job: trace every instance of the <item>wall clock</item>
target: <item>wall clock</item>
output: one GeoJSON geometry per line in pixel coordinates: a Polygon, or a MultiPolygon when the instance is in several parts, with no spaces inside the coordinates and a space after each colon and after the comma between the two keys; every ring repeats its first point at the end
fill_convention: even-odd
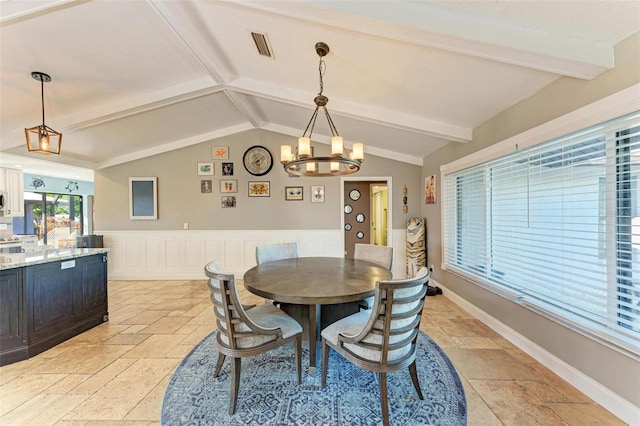
{"type": "Polygon", "coordinates": [[[360,191],[356,189],[352,189],[349,193],[349,198],[352,200],[357,201],[361,196],[361,195],[360,191]]]}
{"type": "Polygon", "coordinates": [[[255,176],[262,176],[267,174],[271,169],[273,165],[273,158],[269,150],[263,146],[256,145],[249,148],[245,151],[243,158],[243,163],[246,170],[251,174],[255,176]]]}

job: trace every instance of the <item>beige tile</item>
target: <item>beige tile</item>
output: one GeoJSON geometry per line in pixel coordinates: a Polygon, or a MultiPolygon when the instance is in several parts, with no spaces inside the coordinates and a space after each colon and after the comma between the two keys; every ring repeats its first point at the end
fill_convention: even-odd
{"type": "Polygon", "coordinates": [[[82,374],[91,373],[96,373],[101,370],[132,349],[135,346],[127,345],[89,345],[85,346],[79,346],[41,365],[33,370],[34,372],[49,373],[78,373],[82,374]]]}
{"type": "Polygon", "coordinates": [[[625,423],[603,408],[596,404],[566,403],[553,403],[548,405],[569,425],[576,426],[600,426],[605,425],[610,426],[625,425],[625,423]]]}
{"type": "Polygon", "coordinates": [[[104,342],[104,344],[113,345],[130,345],[135,346],[142,342],[151,336],[151,334],[126,333],[125,333],[121,333],[114,336],[104,342]]]}
{"type": "Polygon", "coordinates": [[[36,425],[41,426],[53,425],[71,410],[83,402],[88,397],[83,395],[40,394],[30,399],[26,402],[6,415],[0,417],[0,424],[4,425],[19,426],[23,425],[28,426],[36,425]]]}
{"type": "Polygon", "coordinates": [[[64,394],[68,393],[79,385],[94,376],[90,374],[67,374],[66,377],[44,391],[44,393],[53,393],[64,394]]]}
{"type": "Polygon", "coordinates": [[[1,397],[0,404],[0,419],[22,405],[26,402],[34,398],[56,383],[64,379],[67,376],[64,374],[30,374],[19,376],[9,382],[0,386],[0,393],[1,397]]]}
{"type": "Polygon", "coordinates": [[[477,393],[473,387],[465,379],[460,377],[464,387],[467,406],[467,424],[475,426],[502,426],[502,424],[490,408],[485,402],[477,393]]]}
{"type": "Polygon", "coordinates": [[[78,406],[64,417],[65,420],[123,420],[126,415],[171,371],[179,361],[172,359],[140,359],[116,377],[101,389],[78,406]]]}
{"type": "Polygon", "coordinates": [[[159,421],[161,413],[162,403],[167,386],[173,374],[168,374],[126,415],[125,420],[138,420],[159,421]]]}
{"type": "Polygon", "coordinates": [[[161,310],[163,309],[153,310],[149,309],[140,313],[129,318],[124,322],[127,324],[145,324],[149,325],[162,318],[171,312],[170,310],[161,310]]]}
{"type": "Polygon", "coordinates": [[[136,361],[133,359],[118,359],[103,369],[86,380],[69,392],[69,393],[80,394],[93,394],[102,388],[115,377],[132,365],[136,361]]]}
{"type": "Polygon", "coordinates": [[[28,372],[49,361],[48,357],[43,356],[37,356],[32,358],[4,366],[0,368],[0,386],[14,379],[19,376],[28,372]]]}
{"type": "Polygon", "coordinates": [[[495,339],[488,337],[467,337],[462,336],[458,337],[452,337],[452,340],[456,343],[459,348],[466,349],[501,349],[499,345],[495,343],[495,339]]]}
{"type": "MultiPolygon", "coordinates": [[[[540,376],[542,381],[543,381],[548,385],[554,388],[556,391],[564,396],[568,402],[587,403],[592,403],[593,401],[588,397],[554,373],[545,366],[535,363],[537,364],[531,364],[529,367],[537,372],[540,376]]],[[[565,402],[563,401],[552,401],[555,402],[565,402]]]]}
{"type": "Polygon", "coordinates": [[[145,333],[162,334],[172,334],[174,333],[192,319],[191,317],[181,316],[168,316],[158,320],[141,331],[145,333]]]}
{"type": "Polygon", "coordinates": [[[504,350],[500,349],[448,349],[447,354],[457,369],[468,379],[513,379],[536,380],[540,379],[539,375],[536,371],[521,364],[513,357],[504,350]]]}
{"type": "Polygon", "coordinates": [[[122,355],[122,358],[162,358],[171,350],[185,339],[185,335],[174,335],[169,334],[165,335],[153,335],[126,353],[122,355]]]}
{"type": "Polygon", "coordinates": [[[516,381],[508,380],[470,380],[471,384],[478,394],[487,404],[502,423],[506,425],[564,425],[563,419],[550,408],[542,403],[537,397],[516,381]]]}
{"type": "Polygon", "coordinates": [[[500,336],[480,321],[476,319],[454,318],[456,319],[449,319],[440,323],[439,324],[445,333],[452,337],[485,337],[496,338],[500,336]]]}

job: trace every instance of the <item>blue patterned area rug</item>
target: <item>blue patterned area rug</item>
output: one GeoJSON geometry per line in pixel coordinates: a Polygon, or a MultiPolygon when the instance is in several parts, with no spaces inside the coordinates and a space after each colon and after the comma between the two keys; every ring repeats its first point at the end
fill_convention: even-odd
{"type": "MultiPolygon", "coordinates": [[[[326,389],[320,388],[320,367],[316,376],[308,376],[309,351],[303,348],[303,382],[297,386],[295,379],[295,362],[293,346],[285,346],[255,357],[242,359],[241,379],[236,411],[232,417],[228,415],[230,388],[230,363],[227,359],[219,377],[213,377],[218,354],[215,344],[215,332],[201,341],[185,358],[177,368],[165,391],[160,422],[164,426],[187,425],[376,425],[382,424],[377,374],[358,368],[331,349],[326,389]]],[[[449,359],[435,342],[421,331],[418,337],[417,367],[424,400],[418,399],[407,369],[387,374],[390,420],[392,425],[466,425],[466,399],[461,381],[449,359]]]]}

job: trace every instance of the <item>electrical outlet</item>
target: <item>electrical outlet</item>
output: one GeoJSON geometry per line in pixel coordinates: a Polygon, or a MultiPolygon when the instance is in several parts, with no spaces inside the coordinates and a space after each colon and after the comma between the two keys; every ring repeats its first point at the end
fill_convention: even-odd
{"type": "Polygon", "coordinates": [[[183,229],[186,230],[190,229],[189,228],[189,225],[186,221],[183,225],[183,229]]]}
{"type": "Polygon", "coordinates": [[[429,271],[432,272],[433,272],[434,268],[434,266],[435,265],[431,264],[429,266],[429,271]]]}

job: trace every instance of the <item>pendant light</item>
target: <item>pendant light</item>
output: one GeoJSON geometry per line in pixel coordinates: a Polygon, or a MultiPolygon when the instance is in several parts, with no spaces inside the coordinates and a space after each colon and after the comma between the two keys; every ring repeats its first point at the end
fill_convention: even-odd
{"type": "Polygon", "coordinates": [[[46,73],[34,71],[30,74],[34,79],[41,82],[41,95],[42,117],[42,124],[31,128],[25,128],[25,133],[28,151],[49,155],[54,154],[60,154],[62,134],[45,125],[44,94],[44,82],[51,82],[51,77],[46,73]]]}

